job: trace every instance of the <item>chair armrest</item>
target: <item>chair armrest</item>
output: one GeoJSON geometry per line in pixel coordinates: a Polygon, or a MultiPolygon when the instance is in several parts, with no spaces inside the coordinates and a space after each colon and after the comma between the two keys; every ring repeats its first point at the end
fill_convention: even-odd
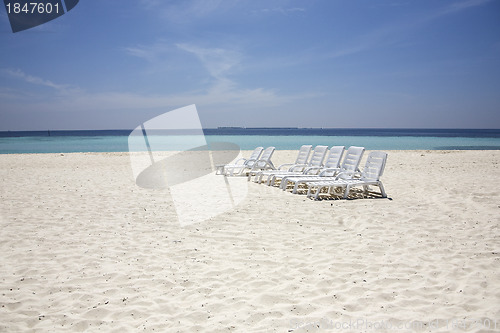
{"type": "Polygon", "coordinates": [[[287,168],[286,169],[286,170],[290,170],[288,169],[295,164],[292,163],[287,163],[283,164],[280,165],[275,169],[280,170],[285,167],[289,167],[287,168]]]}
{"type": "Polygon", "coordinates": [[[317,166],[312,166],[314,167],[308,167],[304,169],[303,174],[312,175],[318,174],[322,168],[317,166]]]}
{"type": "Polygon", "coordinates": [[[294,164],[287,170],[291,172],[301,171],[301,172],[305,170],[303,169],[307,167],[307,164],[294,164]]]}
{"type": "Polygon", "coordinates": [[[340,168],[324,168],[324,170],[323,168],[319,174],[319,176],[323,176],[328,173],[331,173],[336,174],[334,173],[340,170],[340,168]]]}
{"type": "Polygon", "coordinates": [[[241,164],[245,164],[249,161],[248,160],[244,158],[241,158],[237,160],[237,162],[236,160],[234,164],[238,164],[241,160],[243,163],[241,164]]]}
{"type": "Polygon", "coordinates": [[[344,171],[340,173],[336,176],[336,179],[340,179],[342,177],[344,179],[345,179],[344,176],[351,179],[357,176],[359,177],[360,176],[360,172],[358,171],[344,171]]]}
{"type": "Polygon", "coordinates": [[[256,160],[252,167],[251,171],[262,169],[263,169],[267,166],[272,169],[274,170],[276,169],[272,163],[272,162],[265,160],[256,160]],[[264,164],[262,167],[261,164],[264,164]]]}

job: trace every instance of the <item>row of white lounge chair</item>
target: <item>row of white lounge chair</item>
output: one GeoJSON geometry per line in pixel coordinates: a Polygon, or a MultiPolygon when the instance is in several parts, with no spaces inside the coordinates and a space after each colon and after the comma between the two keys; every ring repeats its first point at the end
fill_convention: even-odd
{"type": "Polygon", "coordinates": [[[271,161],[271,159],[276,147],[256,147],[249,159],[240,159],[234,164],[218,165],[216,173],[225,176],[247,176],[249,181],[254,177],[254,183],[265,183],[269,186],[274,186],[279,180],[279,187],[284,191],[292,185],[292,193],[307,190],[307,197],[318,199],[320,195],[342,195],[344,199],[348,197],[351,189],[357,186],[363,186],[364,194],[373,193],[369,191],[369,186],[377,186],[380,190],[380,194],[383,198],[387,196],[380,178],[383,174],[387,159],[387,153],[379,151],[373,151],[369,153],[364,168],[360,172],[359,167],[365,148],[352,146],[345,150],[345,146],[333,146],[328,151],[328,146],[317,145],[312,151],[312,145],[303,145],[300,149],[294,163],[285,164],[275,167],[271,161]]]}

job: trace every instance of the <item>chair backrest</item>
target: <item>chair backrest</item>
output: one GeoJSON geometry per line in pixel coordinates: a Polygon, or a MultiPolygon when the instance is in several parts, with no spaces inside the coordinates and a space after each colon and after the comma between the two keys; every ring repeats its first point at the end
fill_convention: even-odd
{"type": "Polygon", "coordinates": [[[262,153],[262,154],[257,162],[256,166],[262,168],[264,168],[269,165],[274,167],[271,161],[271,158],[275,150],[275,147],[271,146],[272,147],[267,147],[262,153]]]}
{"type": "Polygon", "coordinates": [[[313,166],[317,167],[322,166],[328,147],[329,146],[321,146],[319,145],[314,148],[314,150],[310,160],[308,164],[308,166],[313,166]]]}
{"type": "Polygon", "coordinates": [[[341,161],[345,148],[344,146],[333,146],[329,151],[329,152],[326,158],[324,165],[325,168],[339,168],[341,161]]]}
{"type": "Polygon", "coordinates": [[[384,152],[378,151],[373,151],[369,153],[369,154],[365,165],[361,175],[361,179],[363,180],[378,181],[383,174],[385,167],[387,159],[388,154],[384,152]]]}
{"type": "Polygon", "coordinates": [[[256,147],[249,158],[246,160],[244,164],[250,167],[252,167],[256,161],[257,160],[258,160],[264,148],[262,147],[256,147]]]}
{"type": "Polygon", "coordinates": [[[298,153],[298,155],[294,164],[306,164],[309,158],[312,147],[312,145],[302,145],[298,153]]]}
{"type": "Polygon", "coordinates": [[[345,155],[344,159],[340,168],[341,178],[351,178],[353,173],[357,171],[362,157],[365,149],[364,147],[350,146],[345,155]]]}
{"type": "Polygon", "coordinates": [[[249,158],[249,160],[255,160],[259,158],[264,148],[262,147],[256,147],[249,158]]]}

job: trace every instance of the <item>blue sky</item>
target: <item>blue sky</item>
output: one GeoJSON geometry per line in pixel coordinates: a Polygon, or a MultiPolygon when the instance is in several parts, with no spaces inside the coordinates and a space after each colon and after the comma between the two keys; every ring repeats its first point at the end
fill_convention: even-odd
{"type": "Polygon", "coordinates": [[[413,1],[341,0],[266,1],[222,0],[146,0],[94,1],[82,0],[72,11],[44,25],[12,34],[4,6],[0,11],[0,130],[93,129],[132,129],[150,118],[183,106],[196,104],[203,126],[208,128],[220,126],[416,128],[500,128],[500,0],[425,0],[413,1]]]}

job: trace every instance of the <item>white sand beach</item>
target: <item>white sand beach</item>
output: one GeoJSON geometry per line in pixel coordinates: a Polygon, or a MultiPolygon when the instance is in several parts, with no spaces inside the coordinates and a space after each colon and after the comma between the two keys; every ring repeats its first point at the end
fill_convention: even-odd
{"type": "MultiPolygon", "coordinates": [[[[236,209],[201,223],[180,226],[168,193],[140,188],[134,183],[128,153],[16,154],[0,155],[0,332],[102,331],[107,332],[324,332],[418,331],[422,332],[489,331],[500,330],[500,151],[389,151],[387,166],[382,178],[389,199],[324,200],[316,201],[253,182],[248,184],[248,196],[236,209]]],[[[276,165],[295,160],[296,151],[276,151],[273,160],[276,165]]]]}

